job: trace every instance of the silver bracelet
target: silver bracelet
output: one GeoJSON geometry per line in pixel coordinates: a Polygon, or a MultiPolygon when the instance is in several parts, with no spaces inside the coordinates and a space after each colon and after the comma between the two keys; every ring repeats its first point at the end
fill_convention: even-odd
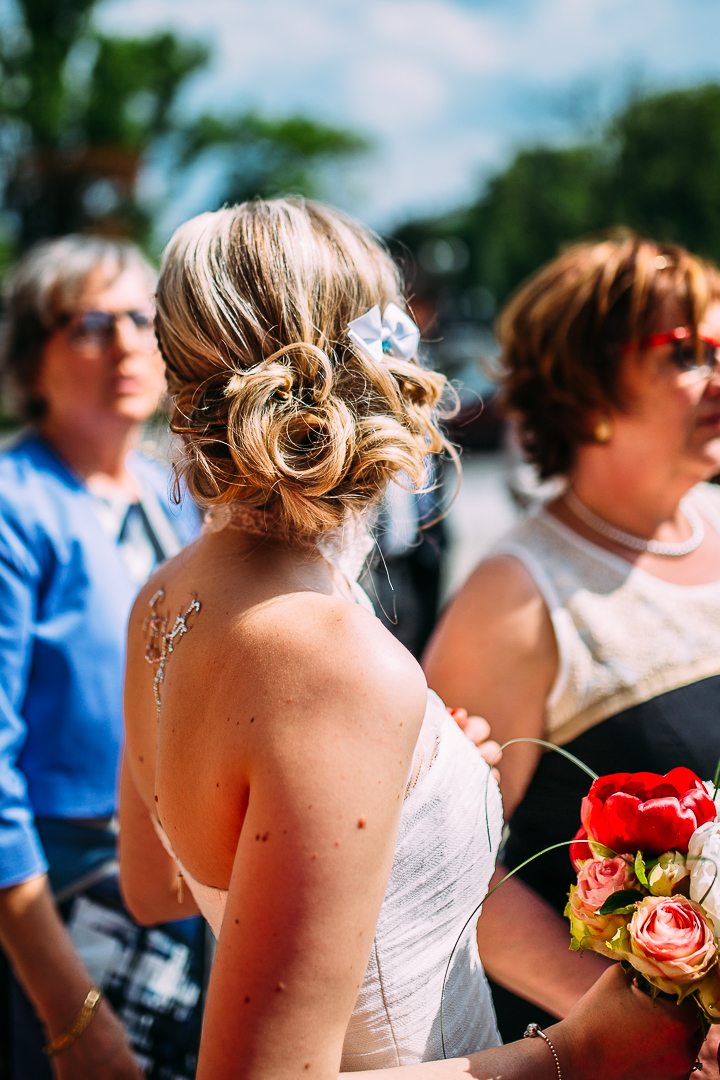
{"type": "Polygon", "coordinates": [[[557,1070],[558,1080],[562,1080],[560,1064],[556,1051],[551,1041],[537,1023],[530,1023],[527,1027],[524,1033],[524,1038],[531,1038],[540,1037],[546,1042],[553,1056],[557,1070]]]}

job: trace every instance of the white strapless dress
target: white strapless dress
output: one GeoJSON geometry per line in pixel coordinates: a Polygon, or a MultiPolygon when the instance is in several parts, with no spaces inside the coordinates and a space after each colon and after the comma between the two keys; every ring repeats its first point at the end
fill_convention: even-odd
{"type": "MultiPolygon", "coordinates": [[[[426,713],[416,748],[401,814],[397,846],[367,969],[345,1036],[341,1071],[356,1071],[406,1065],[443,1058],[439,1007],[443,999],[442,1023],[446,1057],[457,1057],[500,1044],[491,997],[478,954],[475,929],[479,912],[474,912],[486,893],[500,841],[503,819],[499,789],[480,753],[451,719],[437,695],[429,691],[426,713]],[[443,995],[443,979],[452,953],[452,958],[443,995]]],[[[199,883],[181,866],[187,885],[217,938],[221,930],[227,893],[199,883]]],[[[173,852],[158,822],[155,826],[169,852],[173,852]]]]}

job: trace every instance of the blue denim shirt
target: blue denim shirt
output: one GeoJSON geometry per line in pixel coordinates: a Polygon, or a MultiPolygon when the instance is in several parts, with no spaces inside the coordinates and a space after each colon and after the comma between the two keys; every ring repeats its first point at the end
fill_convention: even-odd
{"type": "MultiPolygon", "coordinates": [[[[113,814],[116,804],[116,774],[122,739],[122,688],[127,618],[138,587],[131,581],[116,544],[102,527],[86,486],[37,434],[23,435],[0,456],[0,889],[27,880],[48,868],[34,824],[34,815],[51,819],[97,817],[113,814]]],[[[150,460],[134,453],[128,460],[130,470],[155,491],[181,544],[197,534],[198,514],[188,499],[179,509],[170,502],[168,474],[150,460]]]]}

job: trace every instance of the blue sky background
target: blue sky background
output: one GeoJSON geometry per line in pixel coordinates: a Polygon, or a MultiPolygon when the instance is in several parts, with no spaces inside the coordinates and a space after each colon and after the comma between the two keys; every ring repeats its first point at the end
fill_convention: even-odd
{"type": "MultiPolygon", "coordinates": [[[[375,148],[365,157],[327,177],[329,197],[382,230],[415,216],[438,213],[474,198],[488,175],[505,164],[518,146],[548,141],[566,145],[596,126],[635,91],[687,85],[720,78],[720,3],[716,0],[332,0],[104,0],[96,17],[102,28],[128,34],[164,28],[206,41],[214,50],[214,63],[189,84],[181,108],[188,111],[256,108],[268,114],[299,112],[359,131],[372,139],[375,148]]],[[[201,208],[212,195],[215,174],[208,166],[164,213],[166,228],[201,208]]],[[[150,171],[147,185],[159,184],[150,171]]]]}

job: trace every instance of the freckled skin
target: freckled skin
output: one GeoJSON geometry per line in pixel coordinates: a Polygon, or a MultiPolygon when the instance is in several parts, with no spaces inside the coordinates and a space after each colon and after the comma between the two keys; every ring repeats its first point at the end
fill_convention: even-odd
{"type": "MultiPolygon", "coordinates": [[[[171,560],[137,603],[130,645],[128,714],[143,725],[144,743],[136,742],[131,718],[128,746],[138,792],[155,809],[153,790],[163,793],[163,821],[180,859],[197,880],[229,893],[209,990],[197,1080],[236,1080],[239,1060],[249,1062],[246,1080],[289,1080],[306,1064],[322,1080],[336,1069],[343,1038],[362,980],[394,852],[399,808],[428,692],[418,666],[371,616],[342,599],[307,591],[308,565],[303,553],[301,571],[303,592],[296,594],[297,578],[274,578],[284,590],[277,603],[267,604],[252,558],[247,585],[257,599],[259,614],[246,615],[247,601],[234,584],[232,605],[212,602],[237,570],[237,537],[222,533],[205,536],[175,561],[171,560]],[[170,612],[187,608],[186,591],[202,604],[197,634],[188,633],[174,652],[163,689],[160,728],[141,628],[150,598],[162,584],[170,612]],[[252,1024],[227,1025],[233,1002],[253,1005],[252,1024]],[[212,547],[206,575],[194,553],[212,547]],[[343,616],[328,631],[327,616],[340,606],[343,616]],[[373,829],[365,817],[368,805],[373,809],[373,829]],[[349,843],[360,828],[363,841],[349,843]],[[227,605],[226,623],[218,616],[227,605]]],[[[168,915],[178,911],[174,891],[168,915]]]]}

